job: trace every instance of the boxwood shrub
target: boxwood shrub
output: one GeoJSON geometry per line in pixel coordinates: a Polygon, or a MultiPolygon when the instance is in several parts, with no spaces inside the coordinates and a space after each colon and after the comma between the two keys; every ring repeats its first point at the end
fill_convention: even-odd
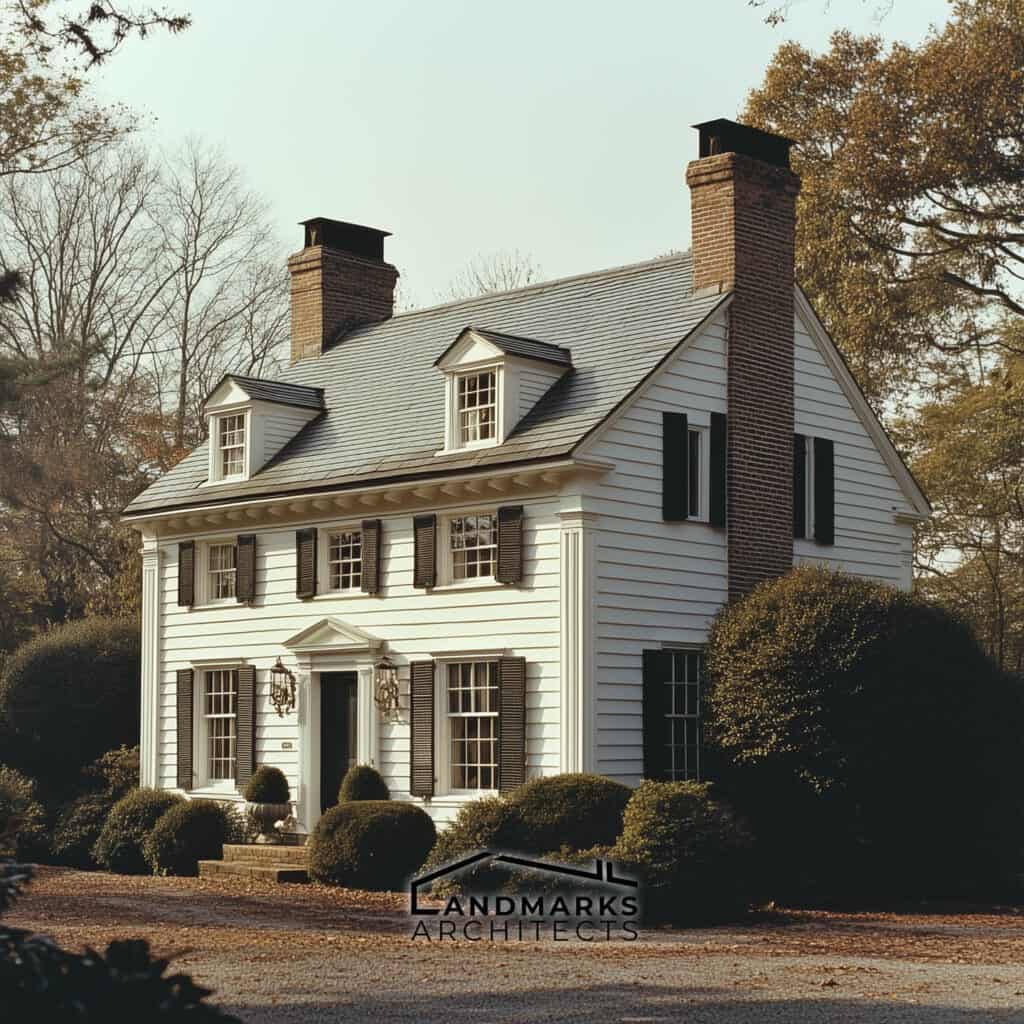
{"type": "Polygon", "coordinates": [[[12,768],[0,764],[0,832],[8,838],[4,841],[12,847],[7,852],[28,860],[42,859],[46,852],[46,814],[42,805],[36,798],[35,782],[12,768]]]}
{"type": "Polygon", "coordinates": [[[181,796],[165,791],[144,788],[133,791],[115,803],[101,831],[92,853],[98,864],[118,874],[148,874],[149,867],[143,852],[143,844],[159,819],[171,808],[186,802],[181,796]]]}
{"type": "Polygon", "coordinates": [[[338,797],[338,802],[343,803],[351,801],[374,800],[390,800],[390,791],[379,772],[367,765],[355,765],[345,774],[340,787],[338,797]]]}
{"type": "Polygon", "coordinates": [[[84,794],[66,803],[58,810],[51,840],[51,852],[58,863],[73,867],[84,869],[95,867],[93,850],[105,823],[116,801],[115,797],[105,792],[94,792],[84,794]]]}
{"type": "Polygon", "coordinates": [[[641,899],[645,920],[691,926],[733,920],[743,915],[758,897],[752,835],[726,804],[712,798],[709,783],[644,781],[633,794],[625,810],[622,834],[608,856],[621,866],[621,874],[642,880],[641,899]]]}
{"type": "Polygon", "coordinates": [[[772,896],[780,899],[948,895],[984,887],[1020,869],[1022,803],[1017,782],[1024,732],[1021,686],[999,673],[966,626],[943,609],[886,586],[818,568],[798,568],[783,578],[763,584],[719,613],[709,637],[706,733],[715,776],[753,827],[779,888],[772,896]]]}
{"type": "Polygon", "coordinates": [[[284,804],[290,801],[290,789],[284,773],[278,768],[273,766],[264,765],[257,768],[250,778],[244,790],[244,798],[251,803],[274,804],[284,804]]]}
{"type": "Polygon", "coordinates": [[[143,843],[143,854],[153,874],[181,876],[194,876],[198,874],[198,861],[203,860],[221,860],[223,844],[231,839],[236,830],[234,823],[235,814],[229,807],[211,800],[194,800],[173,805],[157,821],[143,843]]]}
{"type": "Polygon", "coordinates": [[[432,820],[422,809],[409,803],[379,800],[342,803],[327,810],[320,818],[308,842],[309,873],[315,881],[368,890],[392,890],[400,888],[424,863],[436,839],[436,832],[432,820]]]}

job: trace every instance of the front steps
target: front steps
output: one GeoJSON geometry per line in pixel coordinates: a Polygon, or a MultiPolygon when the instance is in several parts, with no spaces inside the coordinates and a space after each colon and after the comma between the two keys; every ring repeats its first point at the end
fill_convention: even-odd
{"type": "Polygon", "coordinates": [[[226,876],[245,877],[282,883],[302,883],[308,881],[307,865],[307,853],[304,846],[292,845],[244,845],[224,844],[222,860],[199,861],[199,876],[203,878],[226,876]]]}

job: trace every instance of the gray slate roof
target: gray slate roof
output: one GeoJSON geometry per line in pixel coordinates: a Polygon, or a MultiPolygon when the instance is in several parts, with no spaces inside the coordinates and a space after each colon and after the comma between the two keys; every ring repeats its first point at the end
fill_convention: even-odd
{"type": "Polygon", "coordinates": [[[440,364],[449,351],[455,346],[462,335],[469,331],[487,340],[507,354],[548,362],[567,367],[572,365],[571,352],[565,348],[531,339],[470,326],[462,332],[436,361],[435,365],[440,364]]]}
{"type": "Polygon", "coordinates": [[[324,408],[324,397],[322,388],[268,380],[227,373],[213,390],[215,392],[225,380],[229,379],[235,382],[251,399],[289,405],[307,409],[320,410],[324,408]]]}
{"type": "Polygon", "coordinates": [[[569,455],[725,297],[691,294],[691,260],[687,253],[395,316],[386,322],[357,329],[319,358],[302,361],[283,373],[283,383],[324,390],[326,413],[310,423],[253,478],[243,483],[199,489],[208,472],[207,445],[203,444],[139,495],[124,511],[132,514],[254,497],[361,486],[405,478],[469,471],[488,466],[552,459],[569,455]],[[468,323],[487,324],[487,329],[571,350],[573,367],[554,385],[501,446],[437,456],[444,443],[444,376],[433,363],[468,323]]]}

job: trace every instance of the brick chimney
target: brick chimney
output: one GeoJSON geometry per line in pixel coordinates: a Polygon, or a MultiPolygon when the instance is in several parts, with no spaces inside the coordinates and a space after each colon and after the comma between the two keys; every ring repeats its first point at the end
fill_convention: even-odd
{"type": "Polygon", "coordinates": [[[340,335],[358,325],[383,321],[391,317],[398,270],[383,260],[383,243],[389,232],[324,218],[304,221],[304,248],[289,258],[288,265],[291,276],[291,363],[321,355],[340,335]]]}
{"type": "Polygon", "coordinates": [[[699,130],[699,159],[688,164],[686,179],[691,190],[693,282],[694,292],[732,291],[727,359],[727,501],[728,589],[730,599],[743,595],[761,581],[787,572],[792,566],[793,529],[792,525],[795,207],[800,181],[788,166],[791,140],[726,120],[716,120],[694,126],[699,130]]]}

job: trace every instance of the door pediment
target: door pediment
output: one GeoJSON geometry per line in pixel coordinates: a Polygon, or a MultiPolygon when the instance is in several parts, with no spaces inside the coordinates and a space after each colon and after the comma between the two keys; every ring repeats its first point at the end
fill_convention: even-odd
{"type": "Polygon", "coordinates": [[[310,656],[316,654],[369,654],[381,649],[382,641],[360,629],[333,617],[325,617],[284,642],[284,646],[298,655],[310,656]]]}

